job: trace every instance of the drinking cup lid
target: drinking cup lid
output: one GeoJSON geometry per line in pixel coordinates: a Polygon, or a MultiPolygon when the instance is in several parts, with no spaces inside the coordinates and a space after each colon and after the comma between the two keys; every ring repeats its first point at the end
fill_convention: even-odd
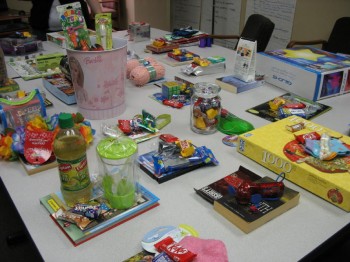
{"type": "Polygon", "coordinates": [[[117,160],[118,159],[128,158],[129,157],[137,152],[137,146],[136,142],[132,139],[128,137],[124,136],[117,138],[106,138],[100,141],[97,146],[96,149],[100,157],[107,159],[117,160]]]}

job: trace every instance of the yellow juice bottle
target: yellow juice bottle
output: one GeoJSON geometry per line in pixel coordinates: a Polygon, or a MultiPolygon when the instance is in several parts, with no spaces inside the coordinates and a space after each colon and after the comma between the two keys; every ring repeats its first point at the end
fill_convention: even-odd
{"type": "Polygon", "coordinates": [[[68,206],[73,206],[78,203],[85,203],[91,199],[92,186],[89,174],[86,152],[87,145],[84,138],[79,131],[74,126],[72,115],[67,113],[60,113],[59,118],[59,125],[60,129],[55,139],[53,148],[58,164],[59,173],[61,184],[61,191],[65,201],[68,206]]]}

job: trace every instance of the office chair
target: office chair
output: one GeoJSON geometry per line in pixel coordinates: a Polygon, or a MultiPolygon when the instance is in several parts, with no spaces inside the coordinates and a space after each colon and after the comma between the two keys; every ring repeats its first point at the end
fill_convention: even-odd
{"type": "Polygon", "coordinates": [[[350,54],[350,17],[342,17],[337,19],[332,30],[328,40],[321,40],[323,39],[315,40],[309,40],[301,41],[293,40],[288,43],[287,48],[291,48],[297,45],[322,45],[321,49],[328,52],[337,53],[350,54]]]}
{"type": "Polygon", "coordinates": [[[216,39],[238,39],[243,38],[255,41],[257,41],[257,52],[265,51],[270,39],[275,26],[275,24],[268,18],[262,15],[258,14],[252,14],[248,19],[242,31],[241,35],[208,35],[209,38],[216,39]]]}

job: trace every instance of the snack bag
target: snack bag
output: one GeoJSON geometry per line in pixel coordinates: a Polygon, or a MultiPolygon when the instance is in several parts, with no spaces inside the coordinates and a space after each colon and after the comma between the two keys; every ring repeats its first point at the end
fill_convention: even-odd
{"type": "Polygon", "coordinates": [[[104,50],[111,50],[112,48],[113,43],[112,38],[112,24],[111,13],[100,13],[95,15],[95,19],[96,37],[96,44],[98,44],[102,46],[104,50]]]}
{"type": "Polygon", "coordinates": [[[25,131],[24,154],[25,159],[31,164],[35,165],[39,165],[43,164],[51,158],[53,151],[53,144],[55,133],[50,131],[38,131],[26,129],[25,131]]]}
{"type": "Polygon", "coordinates": [[[4,98],[0,98],[0,131],[4,131],[6,128],[10,128],[15,129],[16,127],[23,126],[30,120],[37,116],[47,117],[46,110],[44,100],[37,88],[23,97],[9,100],[4,98]]]}
{"type": "Polygon", "coordinates": [[[70,4],[62,5],[57,6],[56,8],[60,16],[60,19],[67,44],[67,47],[71,49],[78,50],[88,51],[91,45],[89,35],[84,17],[82,11],[81,6],[79,2],[75,2],[70,4]]]}

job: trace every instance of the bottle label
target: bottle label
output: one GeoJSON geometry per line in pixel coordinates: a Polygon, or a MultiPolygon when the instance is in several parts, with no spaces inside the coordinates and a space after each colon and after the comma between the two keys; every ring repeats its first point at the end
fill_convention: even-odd
{"type": "Polygon", "coordinates": [[[69,161],[67,160],[57,159],[61,184],[63,189],[69,191],[77,191],[85,188],[91,184],[88,168],[86,155],[85,154],[80,158],[75,160],[69,161]]]}

